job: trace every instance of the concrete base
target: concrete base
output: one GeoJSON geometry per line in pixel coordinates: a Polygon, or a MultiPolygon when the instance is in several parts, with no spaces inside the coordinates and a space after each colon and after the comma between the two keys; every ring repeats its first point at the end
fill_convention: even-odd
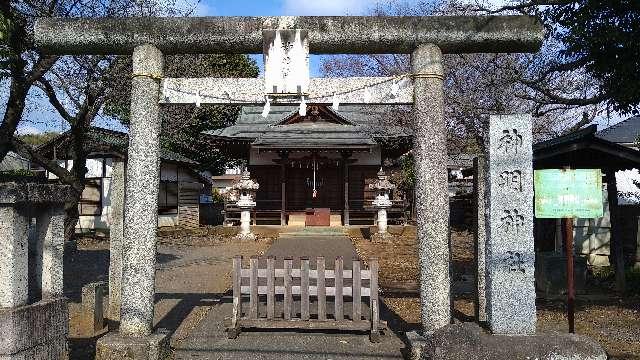
{"type": "Polygon", "coordinates": [[[68,331],[68,311],[66,298],[46,299],[33,304],[12,308],[0,308],[0,359],[20,360],[25,359],[49,360],[68,359],[68,351],[67,339],[68,331]]]}
{"type": "Polygon", "coordinates": [[[472,360],[493,359],[497,360],[526,359],[572,359],[607,360],[607,355],[600,345],[593,340],[585,336],[566,334],[538,334],[530,336],[502,336],[492,335],[486,332],[475,323],[459,323],[446,326],[438,330],[432,335],[426,338],[414,332],[407,334],[411,349],[410,359],[415,360],[422,359],[427,360],[472,360]]]}
{"type": "Polygon", "coordinates": [[[99,282],[90,283],[82,287],[82,314],[79,326],[80,328],[80,332],[85,336],[92,337],[105,331],[107,324],[104,309],[104,300],[108,292],[107,283],[103,281],[99,282]]]}
{"type": "Polygon", "coordinates": [[[305,226],[306,222],[306,214],[302,213],[290,213],[288,219],[288,226],[305,226]]]}
{"type": "Polygon", "coordinates": [[[425,337],[416,331],[411,331],[413,332],[406,333],[407,341],[408,339],[410,353],[408,358],[411,360],[419,360],[429,343],[425,337]]]}
{"type": "Polygon", "coordinates": [[[168,334],[163,333],[159,333],[141,337],[132,337],[122,336],[118,333],[109,333],[98,340],[96,346],[96,360],[160,360],[169,359],[171,355],[170,346],[170,338],[168,334]]]}

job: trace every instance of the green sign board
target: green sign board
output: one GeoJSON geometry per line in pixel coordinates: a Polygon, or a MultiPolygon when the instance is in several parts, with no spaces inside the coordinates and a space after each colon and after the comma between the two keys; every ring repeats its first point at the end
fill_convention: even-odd
{"type": "Polygon", "coordinates": [[[535,211],[536,218],[597,218],[603,216],[602,176],[600,169],[548,169],[534,171],[535,211]]]}

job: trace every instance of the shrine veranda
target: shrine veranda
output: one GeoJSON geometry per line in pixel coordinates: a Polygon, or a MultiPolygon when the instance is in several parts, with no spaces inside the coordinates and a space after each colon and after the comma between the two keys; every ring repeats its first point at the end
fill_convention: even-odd
{"type": "MultiPolygon", "coordinates": [[[[122,248],[116,251],[122,258],[121,280],[121,312],[119,333],[100,339],[97,357],[108,358],[125,347],[144,358],[158,357],[157,349],[168,345],[164,335],[152,333],[156,248],[157,206],[159,173],[160,113],[163,104],[223,104],[264,106],[295,105],[304,115],[306,105],[412,105],[416,190],[417,231],[419,244],[421,316],[423,334],[430,334],[450,323],[449,232],[446,136],[442,53],[496,53],[537,51],[543,39],[543,28],[535,18],[520,16],[382,17],[246,17],[78,19],[42,18],[35,23],[35,42],[43,52],[59,54],[131,54],[133,59],[130,135],[127,164],[122,248]],[[199,79],[165,78],[163,74],[163,55],[181,53],[260,53],[265,55],[265,78],[209,78],[199,79]],[[308,54],[341,54],[402,53],[411,54],[411,73],[391,78],[309,78],[308,54]]],[[[505,217],[494,218],[502,209],[494,178],[487,180],[487,280],[487,317],[494,333],[529,334],[535,330],[535,304],[531,301],[533,238],[530,228],[520,229],[522,235],[512,239],[501,233],[505,217]],[[507,287],[513,292],[525,289],[518,297],[511,297],[507,287]],[[533,316],[519,317],[522,312],[533,316]]],[[[492,117],[491,124],[500,133],[517,129],[522,136],[519,145],[524,149],[514,163],[522,173],[531,173],[531,129],[529,116],[492,117]],[[502,122],[514,124],[503,130],[502,122]]],[[[511,169],[508,159],[496,160],[500,149],[491,147],[488,160],[488,177],[504,167],[511,169]]],[[[521,201],[512,196],[503,206],[528,208],[531,184],[526,184],[521,201]]],[[[517,216],[525,216],[529,224],[532,216],[523,209],[517,216]]]]}

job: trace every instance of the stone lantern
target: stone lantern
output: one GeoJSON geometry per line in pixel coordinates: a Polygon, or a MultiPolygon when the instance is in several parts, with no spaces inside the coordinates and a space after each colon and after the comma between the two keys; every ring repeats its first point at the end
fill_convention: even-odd
{"type": "Polygon", "coordinates": [[[387,222],[387,209],[393,205],[390,199],[390,191],[397,187],[389,181],[387,176],[381,168],[377,174],[378,178],[375,182],[369,185],[370,189],[375,191],[376,195],[375,199],[371,204],[378,209],[377,220],[378,232],[373,236],[372,240],[385,240],[388,236],[387,229],[388,225],[387,222]]]}
{"type": "Polygon", "coordinates": [[[250,225],[251,223],[251,209],[256,206],[255,197],[256,190],[259,188],[259,184],[250,178],[250,172],[246,170],[242,174],[241,179],[232,186],[232,190],[236,192],[238,197],[237,204],[241,211],[241,217],[240,230],[237,236],[238,239],[243,240],[255,240],[256,238],[255,234],[251,233],[250,225]]]}

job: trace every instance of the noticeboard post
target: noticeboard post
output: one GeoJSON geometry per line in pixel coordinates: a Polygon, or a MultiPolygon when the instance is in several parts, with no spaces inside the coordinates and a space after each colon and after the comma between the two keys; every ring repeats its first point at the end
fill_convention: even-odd
{"type": "Polygon", "coordinates": [[[573,260],[573,218],[598,218],[603,216],[602,179],[601,169],[547,169],[534,171],[535,217],[540,218],[562,218],[564,223],[564,236],[567,258],[567,312],[570,333],[574,333],[574,306],[575,298],[573,260]]]}

